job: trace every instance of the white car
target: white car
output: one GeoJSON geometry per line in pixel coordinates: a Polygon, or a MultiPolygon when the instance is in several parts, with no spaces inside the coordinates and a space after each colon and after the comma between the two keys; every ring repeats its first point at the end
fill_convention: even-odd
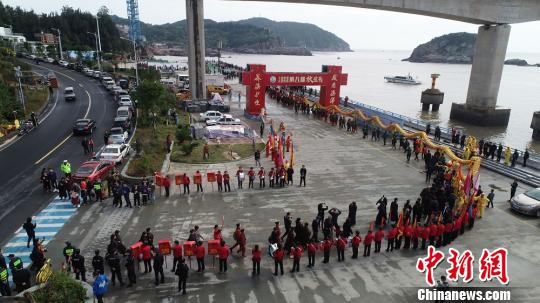
{"type": "Polygon", "coordinates": [[[207,125],[241,125],[243,123],[239,120],[241,119],[234,118],[230,115],[223,115],[223,117],[216,119],[218,120],[213,121],[207,121],[207,125]]]}
{"type": "Polygon", "coordinates": [[[90,76],[88,77],[92,77],[94,73],[94,71],[90,69],[88,69],[85,71],[85,75],[90,76]]]}
{"type": "Polygon", "coordinates": [[[64,60],[61,60],[58,62],[60,66],[66,67],[68,66],[68,62],[64,60]]]}
{"type": "Polygon", "coordinates": [[[110,129],[110,135],[119,135],[123,138],[123,142],[127,142],[128,141],[129,133],[126,131],[122,129],[124,128],[118,127],[114,127],[110,129]]]}
{"type": "Polygon", "coordinates": [[[96,79],[99,79],[101,75],[101,72],[99,71],[94,71],[92,76],[96,79]]]}
{"type": "Polygon", "coordinates": [[[119,86],[115,85],[111,88],[110,92],[113,96],[114,95],[118,92],[122,91],[122,88],[119,86]]]}
{"type": "Polygon", "coordinates": [[[109,144],[104,147],[100,154],[100,160],[114,162],[115,164],[119,164],[122,163],[123,159],[129,154],[130,150],[130,146],[127,144],[109,144]]]}
{"type": "Polygon", "coordinates": [[[221,112],[217,111],[207,111],[203,113],[200,113],[200,120],[205,121],[211,120],[214,121],[224,116],[223,115],[221,112]]]}
{"type": "Polygon", "coordinates": [[[118,102],[118,106],[120,107],[124,107],[133,108],[133,104],[131,100],[122,100],[118,102]]]}
{"type": "Polygon", "coordinates": [[[54,61],[54,59],[49,57],[47,57],[46,56],[45,61],[49,63],[53,63],[54,61]]]}
{"type": "Polygon", "coordinates": [[[511,208],[515,211],[528,215],[537,216],[535,217],[540,217],[540,188],[536,188],[525,192],[513,197],[510,202],[511,208]]]}
{"type": "Polygon", "coordinates": [[[105,84],[104,85],[106,89],[110,91],[115,86],[115,82],[112,80],[105,82],[105,84]]]}
{"type": "Polygon", "coordinates": [[[127,142],[127,137],[122,134],[111,134],[108,139],[108,142],[111,144],[123,144],[127,142]]]}

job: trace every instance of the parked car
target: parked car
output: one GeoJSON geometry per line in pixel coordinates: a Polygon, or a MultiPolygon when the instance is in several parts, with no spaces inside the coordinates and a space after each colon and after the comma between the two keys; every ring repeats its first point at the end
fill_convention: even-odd
{"type": "Polygon", "coordinates": [[[68,62],[64,60],[60,60],[59,63],[60,66],[67,67],[69,63],[68,62]]]}
{"type": "Polygon", "coordinates": [[[64,95],[65,101],[74,101],[76,100],[76,96],[73,87],[66,87],[64,90],[64,95]]]}
{"type": "MultiPolygon", "coordinates": [[[[110,93],[111,95],[116,96],[117,93],[123,89],[120,86],[114,85],[111,90],[110,93]]],[[[116,101],[116,98],[115,99],[116,101]]]]}
{"type": "Polygon", "coordinates": [[[105,86],[106,89],[110,91],[115,85],[114,81],[112,80],[105,82],[104,86],[105,86]]]}
{"type": "Polygon", "coordinates": [[[106,86],[106,83],[110,81],[114,81],[113,80],[110,76],[102,76],[101,81],[104,86],[106,86]]]}
{"type": "Polygon", "coordinates": [[[85,135],[92,134],[93,132],[96,128],[96,122],[92,119],[78,119],[75,123],[73,127],[73,134],[76,135],[85,135]]]}
{"type": "Polygon", "coordinates": [[[513,197],[510,202],[512,209],[516,211],[524,214],[533,216],[540,217],[540,187],[538,188],[532,189],[528,191],[513,197]]]}
{"type": "Polygon", "coordinates": [[[115,163],[116,164],[121,164],[124,158],[129,154],[130,150],[130,146],[127,144],[109,144],[104,147],[100,154],[100,160],[105,161],[110,161],[115,163]]]}
{"type": "Polygon", "coordinates": [[[73,179],[76,181],[88,180],[86,181],[94,182],[99,179],[104,180],[110,175],[113,170],[115,166],[113,162],[105,161],[87,161],[82,164],[73,175],[73,179]]]}
{"type": "Polygon", "coordinates": [[[205,121],[211,120],[214,121],[224,116],[223,115],[221,112],[217,111],[207,111],[203,113],[200,113],[200,120],[205,121]]]}
{"type": "Polygon", "coordinates": [[[222,117],[215,120],[207,120],[206,123],[208,125],[241,125],[242,123],[239,119],[235,118],[234,118],[230,115],[225,114],[222,117]]]}
{"type": "Polygon", "coordinates": [[[121,79],[118,81],[118,85],[123,89],[128,89],[129,87],[129,83],[127,79],[121,79]]]}
{"type": "Polygon", "coordinates": [[[118,107],[116,117],[126,117],[130,119],[131,119],[131,111],[129,107],[125,106],[118,107]]]}
{"type": "Polygon", "coordinates": [[[117,140],[116,142],[117,144],[119,140],[122,144],[123,143],[127,142],[129,137],[129,133],[127,131],[120,127],[114,127],[108,132],[110,133],[109,138],[110,140],[112,136],[119,136],[121,137],[115,140],[117,140]]]}
{"type": "Polygon", "coordinates": [[[118,104],[119,107],[129,107],[127,108],[133,109],[133,104],[131,100],[123,100],[123,101],[121,100],[118,104]]]}
{"type": "Polygon", "coordinates": [[[94,71],[92,77],[96,79],[99,79],[101,75],[101,72],[99,71],[94,71]]]}
{"type": "Polygon", "coordinates": [[[94,73],[94,71],[90,69],[87,69],[85,73],[86,76],[92,77],[94,73]]]}
{"type": "Polygon", "coordinates": [[[54,61],[54,59],[49,57],[46,57],[45,60],[47,63],[53,63],[54,61]]]}
{"type": "Polygon", "coordinates": [[[121,127],[124,131],[128,131],[129,132],[131,128],[131,122],[129,118],[124,116],[122,117],[117,117],[115,118],[113,123],[113,127],[121,127]]]}

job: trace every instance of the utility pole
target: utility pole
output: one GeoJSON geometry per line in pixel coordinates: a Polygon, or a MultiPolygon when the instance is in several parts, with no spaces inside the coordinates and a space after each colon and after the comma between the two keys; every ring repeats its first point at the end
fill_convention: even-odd
{"type": "Polygon", "coordinates": [[[96,19],[97,33],[98,49],[98,53],[97,57],[98,59],[98,66],[100,71],[101,71],[100,56],[102,50],[101,47],[100,33],[99,24],[99,17],[96,13],[96,19]]]}
{"type": "Polygon", "coordinates": [[[60,58],[61,60],[65,59],[63,57],[62,45],[61,40],[61,32],[60,30],[55,28],[51,28],[51,30],[56,31],[58,33],[58,37],[60,53],[60,58]]]}
{"type": "Polygon", "coordinates": [[[220,40],[219,39],[217,47],[218,53],[218,60],[217,73],[219,74],[221,73],[220,62],[221,56],[221,52],[223,45],[222,41],[220,40]]]}
{"type": "Polygon", "coordinates": [[[98,70],[102,71],[101,70],[101,66],[99,58],[99,54],[98,41],[98,37],[97,33],[87,32],[89,34],[94,36],[96,45],[96,57],[98,66],[98,70]]]}
{"type": "Polygon", "coordinates": [[[23,106],[23,111],[26,112],[24,96],[24,92],[23,90],[21,81],[22,73],[20,66],[18,66],[14,68],[15,72],[15,75],[18,81],[19,87],[19,94],[22,106],[23,106]]]}

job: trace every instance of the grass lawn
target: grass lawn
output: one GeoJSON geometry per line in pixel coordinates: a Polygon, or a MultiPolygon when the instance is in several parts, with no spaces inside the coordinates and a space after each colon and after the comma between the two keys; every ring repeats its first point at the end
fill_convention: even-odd
{"type": "MultiPolygon", "coordinates": [[[[237,154],[241,159],[250,157],[254,155],[252,144],[234,144],[230,145],[226,144],[218,145],[209,145],[209,160],[203,160],[203,154],[204,140],[195,140],[198,144],[193,150],[190,155],[184,155],[180,145],[175,143],[171,156],[171,161],[177,162],[194,164],[203,163],[220,163],[222,162],[237,161],[230,156],[229,149],[232,149],[232,152],[237,154]]],[[[256,144],[256,148],[263,152],[265,145],[261,143],[256,144]]]]}
{"type": "Polygon", "coordinates": [[[127,174],[131,176],[139,176],[137,177],[153,175],[154,172],[161,170],[166,153],[166,138],[169,133],[174,138],[176,127],[173,123],[168,125],[156,125],[156,137],[154,136],[152,127],[138,127],[132,141],[132,146],[134,149],[136,140],[139,139],[142,147],[142,154],[138,157],[133,158],[128,167],[127,174]]]}
{"type": "Polygon", "coordinates": [[[48,100],[48,88],[45,86],[37,87],[34,89],[30,89],[26,88],[25,90],[26,112],[26,116],[29,116],[31,112],[35,112],[37,114],[45,104],[48,100]]]}

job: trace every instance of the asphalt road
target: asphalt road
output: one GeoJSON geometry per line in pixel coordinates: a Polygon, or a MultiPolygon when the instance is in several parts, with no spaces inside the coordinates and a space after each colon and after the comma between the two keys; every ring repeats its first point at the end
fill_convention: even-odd
{"type": "Polygon", "coordinates": [[[98,81],[87,77],[77,72],[49,64],[42,63],[34,67],[36,72],[46,74],[49,69],[54,71],[59,81],[59,88],[54,92],[51,110],[40,118],[41,122],[39,127],[4,149],[0,151],[0,166],[2,170],[0,177],[0,219],[1,224],[0,233],[0,244],[5,243],[15,231],[19,228],[26,218],[33,215],[48,204],[53,195],[43,193],[39,178],[40,173],[43,168],[51,167],[56,170],[59,177],[61,176],[59,167],[61,162],[66,159],[71,163],[74,172],[80,164],[87,160],[81,145],[81,137],[72,136],[71,128],[75,120],[86,117],[96,120],[97,128],[94,132],[93,137],[96,149],[103,145],[103,132],[111,127],[115,114],[116,107],[107,91],[102,87],[98,81]],[[75,91],[77,98],[76,102],[65,102],[63,96],[63,89],[71,85],[75,91]]]}

